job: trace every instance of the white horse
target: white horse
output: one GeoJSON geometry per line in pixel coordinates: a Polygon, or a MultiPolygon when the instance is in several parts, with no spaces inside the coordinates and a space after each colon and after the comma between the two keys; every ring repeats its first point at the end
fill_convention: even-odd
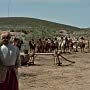
{"type": "Polygon", "coordinates": [[[60,40],[59,45],[61,52],[70,52],[70,45],[71,41],[67,38],[63,38],[65,39],[61,39],[61,42],[60,40]]]}

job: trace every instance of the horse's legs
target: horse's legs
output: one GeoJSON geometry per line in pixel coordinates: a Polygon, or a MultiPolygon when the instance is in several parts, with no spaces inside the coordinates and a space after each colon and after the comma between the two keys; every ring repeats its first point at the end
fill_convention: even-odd
{"type": "Polygon", "coordinates": [[[82,51],[82,46],[81,48],[81,53],[82,51]]]}
{"type": "Polygon", "coordinates": [[[82,47],[82,52],[84,52],[84,47],[82,47]]]}

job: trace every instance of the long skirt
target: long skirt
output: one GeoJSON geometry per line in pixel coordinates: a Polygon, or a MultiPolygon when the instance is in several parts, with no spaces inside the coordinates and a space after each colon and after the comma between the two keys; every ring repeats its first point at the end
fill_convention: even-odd
{"type": "Polygon", "coordinates": [[[18,81],[14,70],[12,68],[9,72],[8,70],[7,73],[5,81],[2,83],[0,83],[0,90],[19,90],[18,87],[18,81]]]}

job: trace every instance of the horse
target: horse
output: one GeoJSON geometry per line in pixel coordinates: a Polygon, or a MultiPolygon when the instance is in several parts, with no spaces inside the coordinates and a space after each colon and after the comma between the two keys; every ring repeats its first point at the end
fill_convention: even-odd
{"type": "Polygon", "coordinates": [[[66,39],[61,39],[61,42],[60,40],[59,45],[61,52],[65,52],[63,53],[68,52],[69,52],[69,43],[70,43],[68,39],[69,38],[64,38],[66,39]]]}
{"type": "Polygon", "coordinates": [[[30,51],[31,52],[35,51],[36,45],[33,39],[29,41],[30,51]]]}
{"type": "Polygon", "coordinates": [[[84,52],[85,47],[85,43],[82,41],[78,43],[80,44],[79,45],[82,53],[83,52],[84,52]]]}

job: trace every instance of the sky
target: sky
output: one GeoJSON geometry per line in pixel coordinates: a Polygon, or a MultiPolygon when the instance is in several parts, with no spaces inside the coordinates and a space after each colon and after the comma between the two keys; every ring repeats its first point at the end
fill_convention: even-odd
{"type": "Polygon", "coordinates": [[[82,28],[86,28],[90,27],[90,0],[0,0],[0,17],[27,17],[40,19],[54,22],[64,24],[78,27],[82,28]]]}

